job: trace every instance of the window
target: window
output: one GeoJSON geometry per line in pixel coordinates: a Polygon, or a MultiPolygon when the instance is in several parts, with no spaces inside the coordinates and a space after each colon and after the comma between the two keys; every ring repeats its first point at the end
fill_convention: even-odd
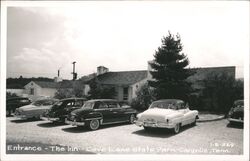
{"type": "Polygon", "coordinates": [[[30,91],[30,95],[34,95],[34,88],[31,88],[30,91]]]}
{"type": "Polygon", "coordinates": [[[111,108],[118,108],[119,107],[117,103],[115,102],[111,102],[107,103],[110,109],[111,108]]]}
{"type": "Polygon", "coordinates": [[[128,100],[128,87],[124,87],[126,88],[123,88],[123,100],[128,100]]]}
{"type": "Polygon", "coordinates": [[[82,107],[83,105],[83,101],[81,100],[77,100],[75,103],[75,107],[82,107]]]}
{"type": "Polygon", "coordinates": [[[98,110],[99,109],[104,109],[108,108],[108,105],[107,104],[103,102],[99,102],[98,110]]]}

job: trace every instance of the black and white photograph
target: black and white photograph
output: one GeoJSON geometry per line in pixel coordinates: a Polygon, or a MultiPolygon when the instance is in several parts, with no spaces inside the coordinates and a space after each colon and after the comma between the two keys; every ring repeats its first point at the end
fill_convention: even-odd
{"type": "Polygon", "coordinates": [[[249,161],[249,26],[249,1],[2,1],[1,8],[1,154],[1,160],[144,160],[227,160],[249,161]]]}

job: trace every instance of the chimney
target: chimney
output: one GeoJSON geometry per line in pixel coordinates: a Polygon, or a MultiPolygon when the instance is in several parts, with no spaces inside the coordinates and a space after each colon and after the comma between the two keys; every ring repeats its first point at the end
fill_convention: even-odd
{"type": "Polygon", "coordinates": [[[105,73],[109,72],[109,69],[103,66],[99,66],[98,68],[97,66],[97,76],[105,73]]]}
{"type": "Polygon", "coordinates": [[[55,83],[60,82],[62,81],[62,78],[60,76],[60,70],[58,70],[58,74],[57,77],[54,77],[54,82],[57,82],[55,83]]]}
{"type": "Polygon", "coordinates": [[[153,60],[149,61],[148,60],[148,64],[147,75],[149,76],[147,76],[150,81],[152,79],[152,75],[151,75],[150,71],[152,71],[151,63],[153,63],[153,60]]]}

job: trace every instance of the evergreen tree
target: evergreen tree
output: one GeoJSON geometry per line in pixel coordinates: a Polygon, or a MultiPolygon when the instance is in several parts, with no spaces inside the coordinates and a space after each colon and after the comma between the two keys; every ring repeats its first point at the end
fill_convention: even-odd
{"type": "Polygon", "coordinates": [[[101,84],[98,79],[98,76],[95,76],[90,82],[90,91],[88,93],[88,99],[110,99],[114,98],[116,94],[115,87],[101,84]]]}
{"type": "Polygon", "coordinates": [[[150,86],[155,88],[156,98],[159,99],[170,99],[168,98],[182,99],[187,101],[189,93],[191,92],[191,85],[185,80],[194,73],[190,71],[191,70],[186,68],[190,62],[187,57],[182,51],[183,47],[181,43],[181,39],[179,33],[175,36],[169,32],[169,35],[162,38],[162,44],[154,54],[154,61],[150,63],[153,70],[151,72],[153,80],[149,81],[150,86]]]}

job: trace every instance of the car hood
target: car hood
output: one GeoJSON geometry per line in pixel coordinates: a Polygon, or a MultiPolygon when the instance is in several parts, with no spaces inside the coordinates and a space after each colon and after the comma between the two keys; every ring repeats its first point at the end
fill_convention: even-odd
{"type": "Polygon", "coordinates": [[[24,111],[33,110],[31,109],[45,108],[47,107],[48,108],[52,107],[50,106],[40,106],[38,107],[34,105],[30,104],[31,105],[26,105],[18,108],[19,110],[24,111]]]}
{"type": "Polygon", "coordinates": [[[159,121],[164,121],[165,123],[166,119],[171,119],[175,117],[179,117],[183,115],[182,114],[175,110],[170,109],[166,109],[152,108],[153,109],[149,109],[138,115],[139,118],[138,119],[143,121],[149,119],[153,119],[159,121]]]}

